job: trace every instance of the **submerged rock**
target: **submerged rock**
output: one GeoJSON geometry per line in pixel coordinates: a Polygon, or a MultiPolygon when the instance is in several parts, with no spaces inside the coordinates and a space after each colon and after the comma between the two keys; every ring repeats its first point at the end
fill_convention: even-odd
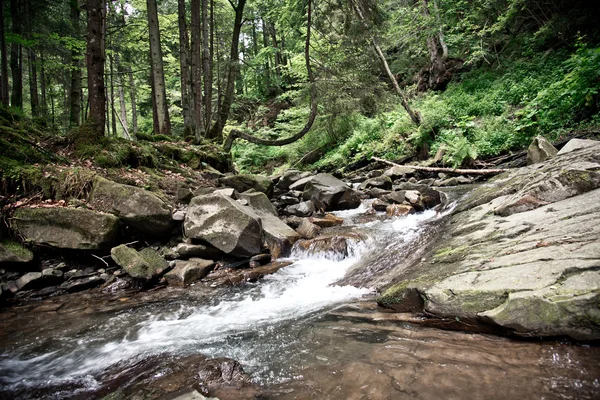
{"type": "Polygon", "coordinates": [[[48,245],[59,248],[68,249],[91,250],[109,248],[116,240],[118,235],[119,219],[113,215],[98,212],[85,209],[57,207],[51,208],[27,208],[23,207],[16,210],[10,225],[27,241],[37,245],[48,245]]]}

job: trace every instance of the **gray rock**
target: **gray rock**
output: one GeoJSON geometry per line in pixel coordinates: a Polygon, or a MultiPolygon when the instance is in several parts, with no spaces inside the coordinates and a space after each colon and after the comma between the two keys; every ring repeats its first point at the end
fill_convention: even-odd
{"type": "Polygon", "coordinates": [[[42,279],[42,273],[38,272],[29,272],[17,279],[15,282],[16,291],[24,290],[28,290],[40,288],[44,286],[42,279]]]}
{"type": "Polygon", "coordinates": [[[382,199],[378,199],[374,201],[371,206],[374,210],[379,211],[385,211],[386,209],[389,205],[389,203],[382,199]]]}
{"type": "Polygon", "coordinates": [[[248,205],[255,210],[258,210],[262,212],[276,216],[278,215],[277,211],[269,199],[264,193],[260,192],[245,192],[237,195],[239,200],[246,200],[248,205]]]}
{"type": "Polygon", "coordinates": [[[214,261],[197,258],[192,258],[187,261],[177,261],[174,268],[163,276],[170,286],[179,286],[184,287],[206,276],[211,271],[215,264],[214,261]]]}
{"type": "Polygon", "coordinates": [[[425,208],[432,208],[441,203],[442,201],[442,194],[438,191],[433,189],[427,185],[415,183],[406,182],[400,184],[398,188],[400,190],[415,190],[421,193],[421,199],[425,208]]]}
{"type": "Polygon", "coordinates": [[[596,140],[582,139],[572,139],[566,143],[556,155],[561,155],[565,154],[581,149],[597,146],[600,142],[596,140]]]}
{"type": "Polygon", "coordinates": [[[285,208],[285,212],[292,215],[299,217],[307,217],[312,215],[316,210],[316,209],[312,201],[307,201],[301,202],[297,204],[289,206],[285,208]]]}
{"type": "Polygon", "coordinates": [[[173,227],[170,210],[166,203],[153,193],[138,187],[116,183],[100,177],[97,177],[94,182],[94,186],[89,198],[90,204],[97,210],[111,213],[117,216],[129,225],[150,236],[159,236],[170,233],[173,227]]]}
{"type": "Polygon", "coordinates": [[[296,170],[287,170],[281,177],[277,183],[276,187],[281,190],[285,191],[289,189],[291,185],[298,181],[311,175],[309,172],[303,172],[296,170]]]}
{"type": "Polygon", "coordinates": [[[280,197],[280,202],[285,205],[292,205],[297,204],[301,201],[298,198],[284,195],[280,197]]]}
{"type": "Polygon", "coordinates": [[[298,227],[297,232],[305,239],[312,239],[318,236],[322,228],[310,222],[308,219],[304,218],[298,227]]]}
{"type": "Polygon", "coordinates": [[[83,209],[57,207],[53,208],[21,208],[17,209],[11,222],[11,226],[20,233],[25,240],[36,245],[48,245],[59,248],[71,249],[90,250],[109,248],[116,240],[118,236],[119,219],[114,215],[83,209]]]}
{"type": "Polygon", "coordinates": [[[180,222],[184,220],[185,220],[186,212],[187,211],[179,210],[175,212],[174,212],[172,216],[172,219],[175,221],[180,222]]]}
{"type": "Polygon", "coordinates": [[[393,185],[391,177],[390,176],[384,175],[381,176],[368,179],[359,185],[359,189],[363,190],[371,188],[377,188],[387,190],[391,190],[393,185]]]}
{"type": "Polygon", "coordinates": [[[390,177],[392,180],[403,179],[407,179],[415,173],[414,169],[408,166],[394,166],[385,171],[383,175],[390,177]]]}
{"type": "Polygon", "coordinates": [[[424,203],[420,192],[415,190],[405,190],[404,193],[405,200],[418,211],[421,211],[425,209],[424,203]]]}
{"type": "Polygon", "coordinates": [[[304,187],[303,196],[303,200],[311,200],[317,208],[325,210],[339,210],[357,208],[360,204],[360,199],[357,192],[349,187],[342,181],[329,174],[322,173],[311,177],[304,187]]]}
{"type": "Polygon", "coordinates": [[[207,259],[216,259],[220,257],[223,253],[218,249],[210,245],[198,244],[181,243],[176,246],[175,251],[181,258],[186,258],[195,257],[207,259]]]}
{"type": "Polygon", "coordinates": [[[527,153],[527,165],[535,164],[544,161],[557,155],[558,151],[549,141],[542,136],[537,136],[533,141],[528,148],[527,153]]]}
{"type": "Polygon", "coordinates": [[[382,197],[382,200],[390,204],[400,204],[404,203],[405,199],[405,191],[401,190],[400,191],[396,191],[389,193],[389,194],[382,197]]]}
{"type": "Polygon", "coordinates": [[[33,253],[28,249],[24,247],[19,243],[15,241],[3,240],[0,244],[0,263],[25,263],[29,262],[33,260],[33,253]]]}
{"type": "Polygon", "coordinates": [[[214,194],[212,195],[194,197],[190,203],[184,225],[185,235],[190,238],[202,240],[228,254],[241,257],[250,256],[260,253],[261,246],[263,239],[263,232],[259,218],[247,207],[226,196],[214,194]]]}
{"type": "Polygon", "coordinates": [[[111,249],[111,256],[115,263],[122,267],[128,275],[135,278],[147,281],[151,280],[161,275],[168,267],[168,262],[163,258],[154,250],[150,248],[146,248],[138,252],[138,251],[125,245],[121,245],[111,249]]]}
{"type": "Polygon", "coordinates": [[[273,193],[273,188],[274,186],[271,180],[267,177],[259,175],[245,174],[231,176],[220,178],[219,182],[224,185],[234,189],[238,192],[242,193],[250,189],[254,189],[265,194],[269,197],[271,197],[273,193]]]}
{"type": "Polygon", "coordinates": [[[366,176],[368,178],[374,178],[382,176],[383,172],[382,170],[371,170],[373,171],[369,171],[366,176]]]}

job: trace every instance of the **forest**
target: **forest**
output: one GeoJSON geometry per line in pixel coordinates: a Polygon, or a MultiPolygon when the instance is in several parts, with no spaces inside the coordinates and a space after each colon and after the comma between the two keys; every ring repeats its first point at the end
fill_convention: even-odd
{"type": "MultiPolygon", "coordinates": [[[[599,124],[600,53],[598,24],[599,6],[589,1],[531,0],[284,0],[59,0],[4,0],[0,3],[1,101],[7,113],[30,120],[45,134],[60,137],[89,136],[77,153],[83,158],[114,151],[112,145],[126,141],[168,141],[210,145],[216,151],[230,151],[237,169],[250,172],[282,171],[292,166],[320,170],[331,170],[377,156],[392,160],[436,157],[443,165],[455,167],[523,148],[539,133],[554,141],[573,132],[596,132],[599,124]]],[[[126,161],[113,159],[110,166],[126,165],[126,161]]],[[[3,170],[11,169],[8,160],[2,160],[3,170]]]]}

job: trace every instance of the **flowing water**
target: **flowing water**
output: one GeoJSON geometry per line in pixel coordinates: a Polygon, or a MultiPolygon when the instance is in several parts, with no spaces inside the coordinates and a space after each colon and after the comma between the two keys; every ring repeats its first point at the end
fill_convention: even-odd
{"type": "MultiPolygon", "coordinates": [[[[384,221],[376,220],[361,224],[360,233],[366,240],[350,241],[347,257],[329,253],[312,254],[297,251],[291,256],[294,263],[257,283],[238,288],[212,289],[200,284],[186,290],[170,289],[130,296],[87,293],[52,299],[2,311],[0,315],[0,398],[93,398],[104,392],[112,371],[121,371],[141,360],[157,357],[166,360],[198,354],[237,359],[263,390],[261,398],[395,399],[401,398],[598,398],[600,394],[600,348],[549,342],[520,342],[492,336],[445,331],[419,326],[418,321],[399,320],[396,314],[383,313],[374,306],[372,289],[338,283],[357,262],[376,255],[397,254],[397,249],[414,245],[443,215],[431,210],[419,214],[384,221]]],[[[356,223],[364,209],[338,213],[350,225],[356,223]]]]}

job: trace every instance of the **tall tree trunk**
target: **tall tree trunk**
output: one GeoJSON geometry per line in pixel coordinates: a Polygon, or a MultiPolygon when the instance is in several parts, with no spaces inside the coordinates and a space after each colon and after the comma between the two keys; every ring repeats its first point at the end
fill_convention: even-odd
{"type": "Polygon", "coordinates": [[[439,25],[438,32],[429,34],[426,40],[427,45],[430,58],[430,62],[428,82],[428,87],[435,90],[443,89],[447,81],[446,73],[447,69],[444,61],[447,57],[447,47],[443,41],[443,34],[437,20],[437,15],[432,18],[429,8],[429,0],[422,0],[422,11],[426,18],[431,18],[435,20],[435,25],[439,25]],[[442,50],[442,54],[440,54],[440,50],[442,50]]]}
{"type": "MultiPolygon", "coordinates": [[[[23,92],[22,69],[22,46],[14,41],[11,46],[11,58],[10,63],[12,78],[11,106],[22,109],[23,107],[23,92]]],[[[10,7],[13,35],[22,36],[22,24],[23,16],[21,10],[21,4],[19,0],[10,0],[10,7]]]]}
{"type": "MultiPolygon", "coordinates": [[[[419,126],[422,122],[420,113],[417,111],[411,108],[404,92],[400,87],[390,68],[386,58],[378,44],[376,39],[374,36],[371,40],[373,47],[385,71],[393,86],[396,93],[400,99],[402,105],[415,125],[419,126]]],[[[361,21],[366,25],[365,17],[359,5],[353,0],[352,1],[352,6],[361,21]]]]}
{"type": "MultiPolygon", "coordinates": [[[[74,45],[71,54],[71,73],[70,96],[70,106],[69,119],[71,127],[80,125],[81,105],[81,98],[82,86],[81,55],[79,50],[74,45]]],[[[71,19],[72,29],[72,37],[78,39],[80,36],[80,15],[79,0],[70,0],[71,19]]]]}
{"type": "Polygon", "coordinates": [[[148,19],[150,43],[152,74],[152,78],[154,90],[155,107],[154,112],[156,116],[156,123],[154,129],[157,134],[169,135],[170,131],[170,121],[169,117],[164,76],[162,51],[160,41],[160,36],[156,0],[147,0],[148,19]]]}
{"type": "Polygon", "coordinates": [[[255,144],[270,146],[283,146],[294,142],[305,136],[310,130],[316,118],[318,109],[317,96],[317,89],[315,85],[315,80],[310,61],[310,47],[312,12],[312,0],[308,0],[307,11],[307,30],[304,49],[305,62],[309,83],[309,90],[311,102],[311,110],[307,121],[305,125],[299,132],[292,136],[284,139],[275,140],[271,140],[259,138],[234,129],[229,134],[224,144],[224,151],[229,152],[236,138],[240,138],[255,144]]]}
{"type": "Polygon", "coordinates": [[[3,0],[0,0],[0,53],[1,51],[0,60],[0,101],[3,105],[8,106],[9,104],[9,97],[8,74],[8,64],[7,49],[5,37],[4,16],[4,4],[3,0]]]}
{"type": "MultiPolygon", "coordinates": [[[[35,117],[39,116],[39,104],[38,87],[36,54],[32,43],[27,49],[26,53],[28,58],[29,83],[30,97],[30,103],[32,116],[35,117]]],[[[31,42],[33,42],[33,30],[31,21],[35,18],[34,13],[30,6],[30,0],[23,0],[25,20],[25,37],[31,42]]]]}
{"type": "MultiPolygon", "coordinates": [[[[115,95],[114,92],[114,58],[112,54],[113,53],[109,53],[110,73],[110,99],[109,99],[111,115],[113,136],[117,136],[117,129],[116,112],[114,104],[115,95]]],[[[112,43],[111,46],[112,48],[112,43]]]]}
{"type": "Polygon", "coordinates": [[[213,138],[209,135],[209,131],[212,119],[212,61],[210,57],[210,46],[209,27],[208,12],[209,4],[208,0],[202,0],[202,63],[204,87],[204,131],[207,133],[206,137],[213,138]]]}
{"type": "Polygon", "coordinates": [[[189,41],[186,14],[185,0],[178,0],[178,19],[179,31],[180,53],[181,95],[181,101],[184,124],[184,136],[189,136],[193,133],[192,118],[190,110],[190,79],[189,56],[189,41]]]}
{"type": "Polygon", "coordinates": [[[132,132],[133,136],[137,135],[138,131],[137,113],[136,94],[136,87],[132,69],[128,65],[127,70],[129,79],[130,97],[132,116],[132,132]]]}
{"type": "Polygon", "coordinates": [[[46,118],[48,112],[46,92],[46,82],[45,63],[44,54],[41,50],[40,56],[41,64],[40,62],[41,82],[41,96],[42,94],[41,101],[41,113],[43,118],[46,118]]]}
{"type": "Polygon", "coordinates": [[[204,126],[204,121],[202,87],[202,57],[201,48],[202,44],[201,35],[201,19],[200,0],[191,0],[191,32],[192,36],[191,41],[192,67],[192,80],[191,84],[193,103],[192,101],[194,131],[197,142],[205,135],[204,126]]]}
{"type": "Polygon", "coordinates": [[[129,132],[129,128],[127,118],[127,113],[125,97],[124,90],[124,72],[120,62],[120,58],[118,52],[115,56],[115,60],[118,74],[117,84],[119,100],[120,115],[120,120],[121,124],[129,139],[131,138],[129,132]]]}
{"type": "Polygon", "coordinates": [[[210,136],[218,140],[222,140],[222,132],[229,116],[231,106],[233,101],[236,77],[239,66],[239,56],[238,52],[239,46],[239,39],[243,21],[242,20],[246,0],[238,0],[238,4],[234,8],[235,12],[235,16],[228,69],[225,92],[219,113],[219,117],[214,125],[210,136]]]}
{"type": "Polygon", "coordinates": [[[104,136],[104,130],[106,110],[106,101],[104,81],[105,47],[104,41],[105,7],[105,0],[87,0],[87,18],[88,30],[86,60],[88,75],[88,89],[89,109],[88,120],[96,124],[97,131],[96,132],[99,137],[104,136]]]}

